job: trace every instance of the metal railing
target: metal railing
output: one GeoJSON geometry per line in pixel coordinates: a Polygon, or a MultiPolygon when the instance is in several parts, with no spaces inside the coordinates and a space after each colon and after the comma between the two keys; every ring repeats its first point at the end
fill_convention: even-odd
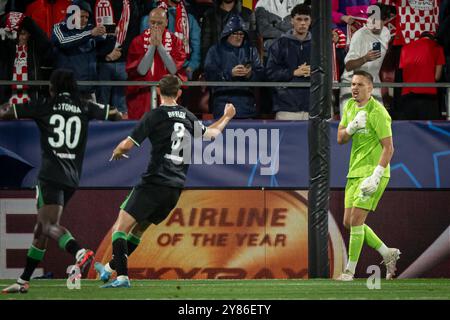
{"type": "MultiPolygon", "coordinates": [[[[218,87],[269,87],[304,88],[312,86],[310,82],[237,82],[203,81],[188,81],[183,83],[184,86],[193,87],[218,87]]],[[[156,86],[158,85],[158,82],[152,81],[78,81],[79,86],[146,86],[150,87],[151,95],[151,107],[155,108],[157,104],[156,86]]],[[[446,114],[447,120],[450,120],[450,83],[406,83],[382,82],[380,83],[374,83],[374,87],[379,88],[396,88],[419,87],[442,88],[446,88],[446,114]]],[[[33,86],[44,86],[49,85],[49,81],[41,81],[37,80],[33,81],[22,81],[0,80],[0,86],[5,85],[11,85],[15,84],[33,86]]],[[[333,82],[332,87],[334,89],[338,89],[344,87],[350,87],[350,83],[344,82],[333,82]]]]}

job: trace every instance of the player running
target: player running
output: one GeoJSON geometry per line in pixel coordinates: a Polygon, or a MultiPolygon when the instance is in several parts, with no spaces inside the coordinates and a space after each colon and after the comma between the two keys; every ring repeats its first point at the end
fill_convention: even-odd
{"type": "Polygon", "coordinates": [[[58,242],[60,248],[72,254],[76,260],[75,265],[83,272],[89,265],[93,258],[94,252],[81,247],[68,230],[59,224],[63,209],[74,193],[79,183],[87,138],[89,119],[112,120],[121,120],[121,114],[115,109],[88,101],[80,100],[73,72],[68,70],[59,69],[52,73],[50,81],[50,98],[32,102],[22,105],[7,104],[3,105],[0,111],[0,119],[12,119],[31,118],[36,122],[40,131],[40,141],[42,152],[42,159],[36,188],[37,192],[37,207],[38,211],[37,220],[34,231],[34,239],[28,252],[24,271],[14,284],[2,290],[2,293],[24,293],[28,291],[30,278],[38,265],[43,259],[49,238],[58,242]]]}
{"type": "Polygon", "coordinates": [[[118,217],[113,227],[112,241],[113,253],[113,260],[104,266],[96,262],[95,267],[103,281],[108,281],[113,270],[117,270],[117,278],[101,288],[109,288],[130,287],[130,282],[128,277],[127,262],[128,257],[136,248],[144,231],[152,224],[158,224],[166,218],[177,203],[185,182],[188,165],[183,158],[183,149],[191,146],[190,140],[191,134],[195,138],[202,136],[213,138],[221,134],[226,125],[235,116],[235,107],[231,104],[227,104],[222,117],[207,128],[188,110],[177,104],[177,100],[181,95],[181,82],[176,76],[166,75],[159,83],[158,93],[161,98],[161,106],[145,114],[129,136],[118,145],[113,152],[112,159],[116,160],[126,157],[126,153],[130,151],[134,145],[139,146],[148,137],[152,145],[151,160],[146,171],[142,176],[141,181],[133,189],[121,206],[118,217]]]}
{"type": "Polygon", "coordinates": [[[353,98],[345,105],[341,121],[339,125],[337,140],[339,144],[344,144],[352,140],[352,146],[345,195],[344,227],[350,228],[349,257],[346,269],[337,280],[346,281],[353,280],[357,263],[359,258],[363,243],[365,242],[381,254],[387,270],[385,279],[393,279],[396,269],[396,263],[399,258],[400,252],[397,248],[388,248],[378,237],[371,228],[365,224],[368,213],[375,210],[380,199],[389,181],[390,173],[390,162],[394,151],[391,127],[391,118],[383,105],[378,102],[372,97],[373,79],[371,75],[364,71],[355,71],[352,79],[351,88],[353,98]]]}

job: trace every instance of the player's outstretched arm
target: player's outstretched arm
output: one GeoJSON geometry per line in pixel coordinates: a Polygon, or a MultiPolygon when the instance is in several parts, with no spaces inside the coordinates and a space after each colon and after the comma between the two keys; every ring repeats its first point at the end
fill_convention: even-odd
{"type": "Polygon", "coordinates": [[[129,156],[125,153],[127,153],[133,148],[134,144],[132,140],[128,138],[127,138],[120,142],[117,146],[113,151],[113,153],[109,161],[114,160],[119,160],[123,158],[129,158],[129,156]]]}
{"type": "Polygon", "coordinates": [[[210,138],[214,138],[221,134],[225,127],[231,119],[235,116],[236,112],[234,105],[228,102],[225,106],[224,113],[222,117],[218,120],[209,126],[208,126],[207,130],[205,134],[205,137],[210,138]]]}
{"type": "Polygon", "coordinates": [[[6,103],[2,105],[0,105],[0,119],[3,120],[9,120],[16,119],[14,111],[12,106],[10,103],[6,103]]]}

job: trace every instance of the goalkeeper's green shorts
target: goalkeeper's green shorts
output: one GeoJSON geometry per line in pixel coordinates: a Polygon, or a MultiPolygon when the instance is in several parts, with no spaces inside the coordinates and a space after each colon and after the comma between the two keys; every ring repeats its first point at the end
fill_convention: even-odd
{"type": "Polygon", "coordinates": [[[378,188],[375,193],[369,196],[364,196],[360,190],[360,184],[367,178],[365,177],[362,178],[349,178],[346,185],[345,192],[345,208],[350,208],[355,207],[365,209],[369,211],[375,211],[378,203],[382,196],[387,185],[390,179],[386,177],[382,177],[378,188]]]}

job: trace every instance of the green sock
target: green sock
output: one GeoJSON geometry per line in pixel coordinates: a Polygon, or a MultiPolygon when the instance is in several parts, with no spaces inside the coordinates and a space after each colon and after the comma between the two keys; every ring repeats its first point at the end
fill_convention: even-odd
{"type": "Polygon", "coordinates": [[[69,241],[74,240],[73,236],[68,231],[62,235],[58,240],[58,244],[61,249],[64,250],[66,249],[66,246],[69,241]]]}
{"type": "Polygon", "coordinates": [[[347,269],[354,274],[355,274],[356,265],[358,261],[364,241],[364,226],[362,225],[360,226],[351,226],[350,238],[349,243],[349,260],[347,265],[347,269]]]}
{"type": "Polygon", "coordinates": [[[32,245],[28,251],[25,268],[20,278],[21,279],[25,281],[30,281],[30,279],[34,271],[38,265],[43,259],[46,250],[38,248],[32,245]]]}
{"type": "Polygon", "coordinates": [[[365,243],[372,248],[376,250],[377,250],[381,247],[383,243],[382,241],[368,225],[364,224],[364,235],[365,243]]]}
{"type": "Polygon", "coordinates": [[[376,250],[380,253],[380,255],[384,257],[388,255],[389,253],[389,249],[370,227],[366,225],[364,225],[365,237],[365,241],[367,245],[376,250]]]}

